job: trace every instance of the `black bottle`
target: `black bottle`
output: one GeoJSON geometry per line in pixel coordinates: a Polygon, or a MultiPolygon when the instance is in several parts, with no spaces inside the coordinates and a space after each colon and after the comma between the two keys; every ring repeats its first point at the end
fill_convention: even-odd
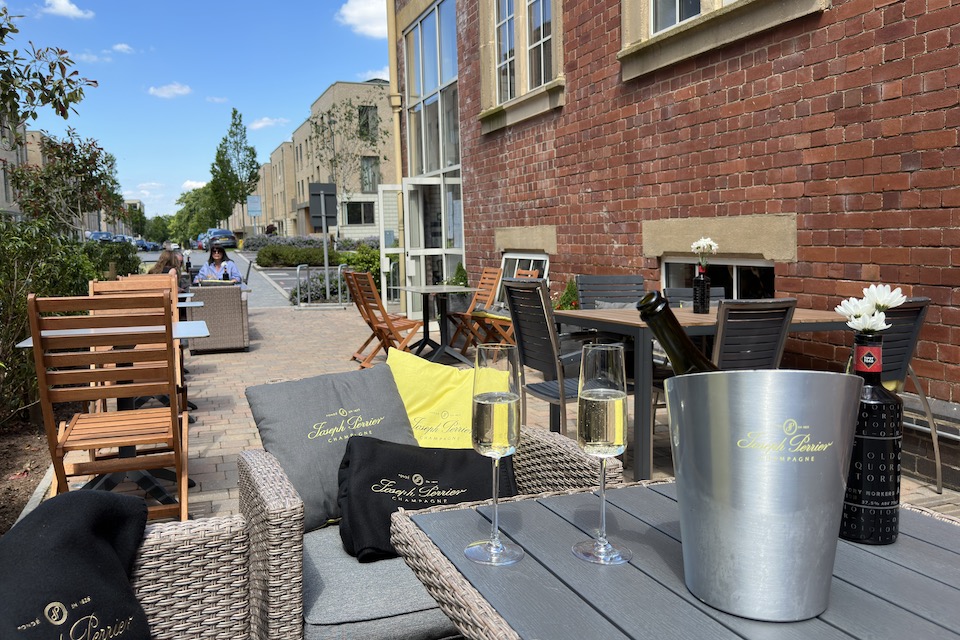
{"type": "Polygon", "coordinates": [[[650,291],[636,305],[642,319],[650,329],[667,355],[673,369],[677,375],[700,372],[717,371],[716,367],[693,342],[680,324],[669,305],[668,300],[658,291],[650,291]]]}
{"type": "Polygon", "coordinates": [[[229,273],[225,265],[223,266],[224,270],[222,276],[222,280],[224,281],[228,281],[230,280],[229,273]]]}
{"type": "Polygon", "coordinates": [[[867,544],[889,544],[896,541],[898,533],[901,447],[902,443],[902,400],[882,385],[882,335],[858,333],[855,337],[854,356],[854,372],[862,377],[864,381],[841,521],[840,537],[850,541],[867,544]]]}

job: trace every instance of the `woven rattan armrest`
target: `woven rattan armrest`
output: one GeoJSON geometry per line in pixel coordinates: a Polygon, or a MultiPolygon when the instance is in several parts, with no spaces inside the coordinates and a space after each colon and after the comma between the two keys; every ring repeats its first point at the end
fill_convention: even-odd
{"type": "Polygon", "coordinates": [[[251,637],[256,639],[281,638],[296,640],[303,638],[303,530],[304,514],[302,500],[285,474],[276,458],[263,450],[248,450],[240,453],[238,457],[240,510],[248,520],[251,551],[249,557],[250,583],[251,637]]]}
{"type": "MultiPolygon", "coordinates": [[[[599,459],[585,454],[575,441],[563,435],[541,428],[527,427],[521,430],[521,441],[513,461],[519,492],[523,494],[537,494],[549,491],[563,491],[594,486],[599,482],[599,459]]],[[[606,476],[608,484],[620,484],[623,478],[623,466],[621,461],[611,457],[607,462],[606,476]]]]}
{"type": "Polygon", "coordinates": [[[248,555],[249,549],[245,520],[241,515],[149,524],[134,567],[132,582],[136,594],[147,614],[152,638],[202,637],[207,638],[248,638],[250,622],[248,579],[248,555]]]}

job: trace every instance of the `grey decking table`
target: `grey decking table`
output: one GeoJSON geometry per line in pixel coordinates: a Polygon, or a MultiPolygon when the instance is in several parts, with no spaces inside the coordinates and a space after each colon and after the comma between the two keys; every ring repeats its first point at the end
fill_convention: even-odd
{"type": "Polygon", "coordinates": [[[436,548],[457,568],[455,581],[469,582],[520,637],[556,640],[593,638],[707,638],[804,639],[813,638],[960,638],[960,525],[902,508],[900,540],[889,546],[868,546],[839,541],[828,609],[815,619],[793,623],[760,622],[729,615],[705,605],[689,593],[684,583],[678,515],[673,483],[608,490],[608,532],[611,538],[624,543],[635,552],[629,565],[605,567],[582,562],[572,555],[570,547],[596,529],[599,499],[590,492],[501,503],[500,520],[502,532],[525,548],[527,556],[514,566],[486,567],[466,560],[461,551],[467,543],[489,535],[488,506],[409,515],[419,539],[410,555],[415,563],[439,564],[436,548]]]}
{"type": "MultiPolygon", "coordinates": [[[[653,456],[651,420],[651,388],[653,375],[652,354],[652,333],[640,317],[637,309],[599,309],[595,310],[558,310],[554,312],[556,319],[570,324],[624,336],[634,341],[634,374],[635,378],[633,438],[634,448],[634,479],[639,480],[652,478],[653,456]]],[[[796,308],[789,330],[791,334],[835,330],[847,330],[845,319],[835,312],[796,308]]],[[[718,309],[714,305],[707,314],[694,314],[691,308],[676,309],[672,310],[687,333],[692,336],[715,335],[718,309]]]]}

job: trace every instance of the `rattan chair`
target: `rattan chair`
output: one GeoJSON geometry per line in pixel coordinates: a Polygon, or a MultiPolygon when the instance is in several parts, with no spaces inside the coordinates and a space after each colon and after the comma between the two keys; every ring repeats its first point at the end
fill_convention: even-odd
{"type": "MultiPolygon", "coordinates": [[[[249,524],[250,557],[249,564],[252,637],[261,640],[280,638],[298,640],[304,637],[304,584],[313,581],[323,584],[326,566],[304,566],[303,503],[274,456],[262,450],[246,450],[238,455],[240,507],[249,524]]],[[[513,457],[518,490],[521,494],[537,494],[548,491],[566,491],[595,485],[599,476],[599,459],[588,456],[569,438],[537,428],[524,428],[521,433],[521,443],[513,457]]],[[[375,608],[380,587],[373,572],[382,563],[397,563],[416,589],[421,589],[420,584],[400,557],[373,563],[354,563],[355,574],[350,577],[354,594],[369,594],[368,605],[375,608]]],[[[622,464],[615,458],[607,462],[607,480],[614,485],[622,482],[622,464]]],[[[367,640],[378,640],[367,636],[356,636],[348,629],[326,628],[322,637],[363,637],[367,640]]],[[[322,593],[321,597],[340,603],[343,593],[322,593]]],[[[310,532],[306,536],[329,535],[328,528],[310,532]]],[[[330,543],[341,545],[339,535],[333,535],[330,543]]]]}
{"type": "Polygon", "coordinates": [[[198,286],[191,289],[194,294],[193,301],[203,303],[202,307],[188,307],[187,318],[192,321],[204,320],[209,330],[209,337],[194,338],[189,341],[190,354],[211,351],[244,350],[249,349],[249,327],[246,294],[240,285],[225,286],[198,286]]]}

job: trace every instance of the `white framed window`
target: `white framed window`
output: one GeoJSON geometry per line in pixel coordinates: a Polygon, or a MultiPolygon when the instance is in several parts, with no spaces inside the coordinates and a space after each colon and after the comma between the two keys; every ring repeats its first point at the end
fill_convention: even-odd
{"type": "Polygon", "coordinates": [[[528,86],[531,90],[543,85],[553,79],[554,73],[552,58],[552,4],[550,0],[527,0],[527,10],[528,22],[527,26],[528,86]]]}
{"type": "MultiPolygon", "coordinates": [[[[724,287],[726,299],[759,299],[776,297],[774,262],[765,260],[728,258],[718,256],[710,258],[706,274],[710,279],[711,287],[724,287]]],[[[661,287],[692,287],[697,263],[696,257],[664,257],[661,272],[661,287]]]]}
{"type": "Polygon", "coordinates": [[[651,0],[651,33],[658,33],[696,16],[701,13],[701,0],[651,0]]]}
{"type": "MultiPolygon", "coordinates": [[[[536,270],[539,278],[548,278],[549,266],[549,255],[537,252],[505,252],[502,256],[501,260],[502,278],[515,278],[519,270],[536,270]]],[[[505,306],[505,296],[501,285],[498,290],[495,301],[505,306]]]]}
{"type": "Polygon", "coordinates": [[[515,62],[515,27],[514,0],[496,0],[496,61],[497,95],[498,102],[502,103],[513,99],[516,95],[515,62]]]}

